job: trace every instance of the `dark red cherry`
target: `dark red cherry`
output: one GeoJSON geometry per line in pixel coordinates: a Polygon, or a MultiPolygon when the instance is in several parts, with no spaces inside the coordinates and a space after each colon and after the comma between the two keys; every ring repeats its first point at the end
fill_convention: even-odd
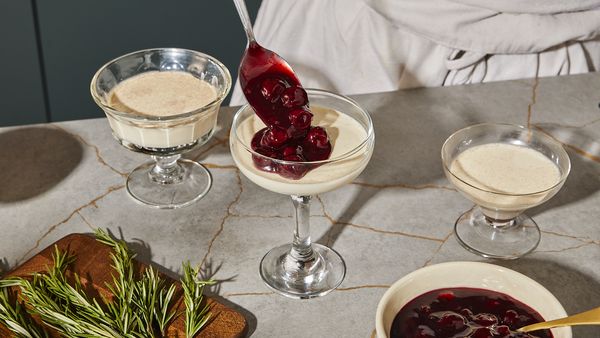
{"type": "Polygon", "coordinates": [[[475,330],[474,330],[469,337],[474,338],[493,338],[493,334],[490,329],[484,328],[479,328],[475,330]]]}
{"type": "Polygon", "coordinates": [[[438,295],[437,299],[441,301],[451,301],[455,299],[455,295],[451,292],[443,292],[438,295]]]}
{"type": "Polygon", "coordinates": [[[302,108],[292,110],[289,114],[289,118],[291,125],[295,128],[299,130],[304,130],[310,127],[313,115],[312,113],[307,110],[302,108]]]}
{"type": "Polygon", "coordinates": [[[308,143],[317,148],[321,149],[325,149],[330,147],[328,136],[324,128],[320,127],[312,127],[309,131],[305,139],[308,143]]]}
{"type": "Polygon", "coordinates": [[[514,310],[507,310],[504,315],[503,320],[502,318],[502,323],[509,326],[514,326],[518,321],[518,317],[519,317],[518,313],[514,310]]]}
{"type": "MultiPolygon", "coordinates": [[[[486,309],[491,310],[496,309],[501,303],[498,300],[494,299],[488,299],[485,305],[486,309]]],[[[493,311],[489,311],[491,312],[493,311]]]]}
{"type": "Polygon", "coordinates": [[[264,156],[253,154],[252,157],[254,163],[257,169],[268,172],[278,172],[278,167],[277,163],[270,159],[273,158],[277,159],[278,155],[276,151],[262,148],[258,148],[253,150],[257,151],[256,152],[264,156]]]}
{"type": "Polygon", "coordinates": [[[302,155],[303,151],[302,147],[299,145],[289,145],[284,147],[281,153],[284,158],[289,156],[296,155],[302,155]]]}
{"type": "Polygon", "coordinates": [[[472,317],[472,321],[482,326],[487,327],[494,325],[498,323],[498,319],[493,314],[485,313],[480,313],[472,317]]]}
{"type": "Polygon", "coordinates": [[[449,312],[441,316],[437,321],[437,325],[441,328],[454,331],[461,331],[466,328],[466,322],[464,318],[458,314],[449,312]]]}
{"type": "Polygon", "coordinates": [[[472,317],[473,316],[473,312],[469,309],[468,308],[464,308],[460,310],[459,313],[464,316],[464,317],[468,319],[472,317]]]}
{"type": "Polygon", "coordinates": [[[291,108],[305,106],[308,102],[307,93],[302,87],[298,86],[291,86],[293,87],[286,88],[281,95],[281,101],[283,106],[287,108],[291,108]]]}
{"type": "Polygon", "coordinates": [[[415,338],[431,338],[436,337],[435,333],[436,332],[429,327],[424,325],[419,325],[416,331],[415,338]]]}
{"type": "Polygon", "coordinates": [[[287,131],[285,128],[277,126],[271,126],[265,131],[260,143],[261,146],[266,148],[277,149],[284,145],[289,138],[287,131]]]}
{"type": "Polygon", "coordinates": [[[421,305],[419,309],[420,313],[427,315],[431,314],[432,311],[431,306],[427,305],[421,305]]]}
{"type": "Polygon", "coordinates": [[[503,337],[508,336],[511,334],[510,329],[508,326],[504,325],[500,325],[495,328],[497,334],[501,335],[503,337]]]}
{"type": "Polygon", "coordinates": [[[256,151],[260,146],[261,148],[260,143],[262,138],[264,134],[264,132],[269,128],[264,128],[255,133],[251,141],[251,148],[256,151]]]}
{"type": "Polygon", "coordinates": [[[272,103],[273,103],[280,99],[281,95],[285,89],[285,83],[281,80],[277,78],[267,78],[262,81],[260,88],[261,92],[264,99],[272,103]]]}
{"type": "MultiPolygon", "coordinates": [[[[297,180],[301,178],[310,170],[310,166],[305,163],[301,163],[295,164],[290,163],[286,164],[279,164],[278,173],[283,177],[290,179],[297,180]]],[[[300,155],[290,155],[283,158],[285,161],[298,162],[303,162],[306,160],[300,155]]]]}
{"type": "Polygon", "coordinates": [[[308,161],[319,161],[328,159],[331,153],[331,145],[328,138],[326,131],[321,127],[312,127],[308,132],[302,144],[303,146],[303,153],[305,157],[308,161]]]}

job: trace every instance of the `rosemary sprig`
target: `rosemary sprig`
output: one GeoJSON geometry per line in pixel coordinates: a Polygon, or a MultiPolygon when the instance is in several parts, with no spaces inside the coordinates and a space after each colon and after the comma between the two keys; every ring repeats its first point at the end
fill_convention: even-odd
{"type": "MultiPolygon", "coordinates": [[[[176,285],[167,283],[154,268],[148,267],[137,277],[135,273],[133,261],[135,254],[129,250],[125,242],[113,239],[107,232],[99,229],[95,233],[97,240],[112,247],[111,257],[116,274],[113,278],[112,284],[106,283],[113,296],[111,300],[102,298],[100,301],[86,294],[79,277],[75,273],[70,283],[65,275],[65,271],[75,258],[62,252],[56,247],[53,255],[54,265],[48,269],[48,273],[35,273],[29,278],[12,278],[0,280],[0,324],[4,324],[19,338],[48,338],[47,332],[32,319],[31,315],[38,316],[43,324],[54,329],[64,337],[139,338],[164,337],[169,323],[178,315],[171,305],[176,285]],[[18,287],[21,292],[20,302],[10,294],[10,287],[18,287]]],[[[193,338],[210,319],[209,307],[202,303],[203,286],[215,283],[210,280],[205,281],[198,278],[199,268],[192,269],[189,263],[183,263],[184,276],[181,281],[184,293],[186,324],[186,337],[193,338]]]]}
{"type": "Polygon", "coordinates": [[[74,258],[66,255],[55,247],[54,260],[54,266],[50,268],[47,274],[33,273],[31,280],[20,278],[7,279],[19,287],[30,313],[39,316],[43,324],[53,328],[65,337],[95,337],[108,338],[135,337],[120,332],[116,327],[114,319],[106,313],[102,307],[96,300],[91,298],[84,292],[79,278],[75,275],[73,286],[68,283],[64,273],[68,265],[72,262],[74,258]]]}
{"type": "Polygon", "coordinates": [[[210,318],[209,308],[208,304],[202,304],[204,286],[214,284],[215,282],[211,280],[201,280],[198,278],[199,274],[199,267],[193,269],[188,261],[183,264],[184,275],[181,282],[184,292],[184,301],[186,306],[185,317],[186,337],[190,338],[195,336],[208,321],[210,318]]]}
{"type": "Polygon", "coordinates": [[[48,334],[44,328],[36,324],[18,301],[16,295],[7,287],[0,285],[0,323],[1,323],[8,328],[19,338],[49,338],[48,334]]]}

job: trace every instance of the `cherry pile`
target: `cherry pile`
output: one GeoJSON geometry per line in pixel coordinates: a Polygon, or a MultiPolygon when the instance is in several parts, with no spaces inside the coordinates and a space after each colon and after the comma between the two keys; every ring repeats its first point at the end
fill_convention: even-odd
{"type": "Polygon", "coordinates": [[[276,163],[268,158],[272,158],[292,162],[302,162],[319,161],[328,159],[331,153],[331,146],[326,130],[317,126],[311,126],[313,114],[310,112],[307,94],[289,65],[275,53],[253,42],[245,51],[240,68],[240,82],[244,95],[259,117],[267,126],[256,133],[252,139],[251,146],[254,151],[267,157],[253,155],[253,162],[258,169],[268,172],[276,173],[283,177],[291,179],[299,179],[316,166],[303,163],[276,163]]]}
{"type": "Polygon", "coordinates": [[[515,330],[523,326],[543,321],[542,316],[526,305],[504,294],[488,290],[468,288],[454,288],[452,289],[435,290],[419,296],[404,306],[397,315],[393,321],[390,334],[392,338],[427,338],[431,337],[448,338],[470,337],[475,338],[553,338],[552,333],[548,330],[535,331],[536,334],[516,332],[515,330]]]}

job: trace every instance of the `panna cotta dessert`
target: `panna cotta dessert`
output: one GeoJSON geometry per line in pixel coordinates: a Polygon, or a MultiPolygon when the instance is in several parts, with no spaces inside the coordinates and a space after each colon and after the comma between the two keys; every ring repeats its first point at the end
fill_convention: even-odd
{"type": "Polygon", "coordinates": [[[505,143],[491,143],[474,146],[462,152],[450,163],[448,176],[456,188],[465,194],[482,208],[482,212],[489,217],[496,219],[509,219],[513,218],[526,209],[542,203],[554,194],[555,188],[561,180],[561,173],[559,167],[541,152],[528,147],[505,143]]]}
{"type": "Polygon", "coordinates": [[[213,134],[216,128],[218,112],[221,104],[231,88],[231,76],[226,67],[215,58],[197,51],[175,48],[156,48],[137,51],[118,57],[102,66],[92,78],[90,89],[94,101],[105,113],[115,138],[121,145],[135,152],[141,152],[152,156],[152,161],[140,165],[127,176],[126,190],[134,199],[149,206],[166,209],[185,207],[205,196],[212,184],[212,178],[208,170],[196,161],[181,158],[182,154],[205,144],[213,134]]]}
{"type": "Polygon", "coordinates": [[[281,245],[270,250],[260,262],[260,276],[269,288],[287,297],[304,299],[323,296],[339,286],[344,279],[346,268],[341,256],[328,247],[312,242],[309,230],[311,196],[335,189],[357,177],[367,164],[372,154],[374,139],[373,125],[368,112],[351,99],[323,90],[305,90],[289,64],[276,53],[261,46],[255,40],[244,3],[236,0],[235,5],[247,32],[248,43],[239,67],[239,83],[248,103],[235,113],[230,134],[230,148],[233,159],[242,174],[256,184],[268,190],[290,196],[295,209],[295,224],[292,243],[281,245]]]}
{"type": "Polygon", "coordinates": [[[464,248],[483,257],[499,259],[516,259],[533,251],[540,244],[541,232],[534,220],[522,212],[546,201],[555,195],[563,185],[570,171],[570,161],[568,155],[560,143],[551,137],[541,132],[517,125],[485,123],[467,127],[455,132],[444,142],[441,152],[444,173],[457,190],[477,205],[464,212],[456,221],[454,227],[455,237],[464,248]]]}
{"type": "Polygon", "coordinates": [[[219,105],[215,103],[219,97],[215,86],[186,72],[180,71],[149,71],[129,78],[117,84],[108,94],[107,105],[117,111],[133,115],[138,119],[125,119],[118,115],[108,113],[107,117],[115,136],[120,140],[140,148],[174,148],[193,144],[199,139],[209,134],[214,128],[216,124],[219,105]],[[169,120],[174,116],[203,110],[206,106],[208,109],[200,114],[169,120]]]}
{"type": "Polygon", "coordinates": [[[314,195],[333,190],[354,180],[363,170],[369,161],[372,153],[373,142],[363,143],[367,138],[368,129],[352,117],[338,111],[316,105],[310,105],[313,116],[313,125],[327,130],[331,147],[330,160],[341,156],[345,158],[338,161],[327,161],[314,163],[306,162],[294,163],[290,161],[274,161],[257,153],[252,153],[249,147],[255,134],[266,126],[256,114],[248,114],[246,118],[239,123],[235,131],[235,137],[231,137],[231,149],[234,160],[241,172],[255,183],[268,190],[287,195],[314,195]]]}
{"type": "MultiPolygon", "coordinates": [[[[303,87],[289,65],[275,53],[253,42],[249,44],[240,67],[240,84],[252,110],[249,114],[243,114],[242,120],[235,121],[230,140],[233,158],[241,171],[251,180],[264,188],[281,194],[310,196],[332,190],[351,181],[359,175],[370,159],[373,143],[369,142],[371,130],[351,115],[328,106],[332,99],[328,93],[323,95],[316,93],[317,101],[313,100],[303,87]],[[330,101],[320,105],[319,100],[330,101]],[[339,156],[344,158],[338,161],[339,156]]],[[[335,100],[346,100],[344,97],[335,100]]]]}

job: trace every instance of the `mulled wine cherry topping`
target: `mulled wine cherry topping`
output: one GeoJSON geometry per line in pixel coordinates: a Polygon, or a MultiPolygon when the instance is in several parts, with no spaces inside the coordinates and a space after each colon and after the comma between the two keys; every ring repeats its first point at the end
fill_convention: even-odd
{"type": "Polygon", "coordinates": [[[310,161],[319,161],[324,160],[328,158],[332,150],[326,131],[321,127],[312,127],[308,132],[302,144],[304,149],[304,154],[306,158],[310,161]]]}
{"type": "MultiPolygon", "coordinates": [[[[303,163],[299,163],[295,164],[292,163],[288,164],[280,164],[278,173],[283,177],[291,179],[298,179],[303,177],[310,169],[310,165],[303,163]]],[[[290,155],[283,158],[285,161],[298,162],[305,162],[306,160],[300,155],[290,155]]]]}
{"type": "Polygon", "coordinates": [[[284,127],[274,126],[272,127],[268,127],[264,132],[260,142],[260,145],[265,148],[269,148],[275,150],[280,148],[285,145],[289,138],[287,131],[284,127]]]}
{"type": "Polygon", "coordinates": [[[285,89],[281,95],[281,99],[282,105],[286,108],[292,108],[304,106],[308,104],[308,100],[306,91],[300,86],[298,85],[296,86],[292,86],[285,89]]]}
{"type": "MultiPolygon", "coordinates": [[[[239,72],[240,76],[240,83],[245,96],[260,119],[264,122],[267,127],[259,131],[254,135],[251,146],[253,150],[263,155],[276,159],[281,159],[292,162],[319,161],[328,159],[332,151],[327,132],[321,127],[311,127],[313,114],[309,110],[308,95],[288,64],[274,52],[267,50],[254,42],[249,45],[244,54],[239,72]]],[[[257,169],[277,173],[283,177],[291,179],[300,179],[310,170],[318,167],[314,165],[289,164],[281,165],[260,156],[252,156],[257,169]]]]}
{"type": "Polygon", "coordinates": [[[408,303],[402,308],[393,321],[390,334],[391,338],[435,337],[440,338],[461,337],[484,338],[553,338],[552,333],[548,330],[542,330],[531,333],[524,333],[513,331],[523,326],[539,322],[544,320],[541,315],[526,305],[505,294],[488,290],[469,288],[451,288],[431,291],[417,297],[408,303]]]}
{"type": "Polygon", "coordinates": [[[262,81],[261,87],[261,93],[264,99],[269,102],[273,103],[277,102],[280,98],[285,89],[285,82],[279,79],[275,78],[267,78],[262,81]]]}

